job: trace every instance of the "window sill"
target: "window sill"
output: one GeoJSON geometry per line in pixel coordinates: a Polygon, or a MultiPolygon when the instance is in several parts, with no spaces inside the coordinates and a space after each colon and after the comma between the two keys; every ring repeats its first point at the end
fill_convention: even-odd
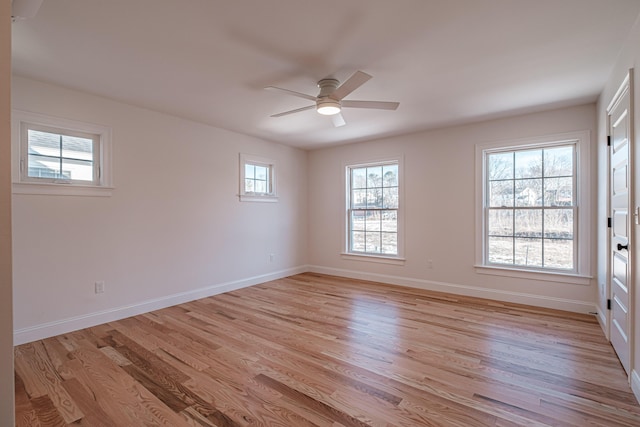
{"type": "Polygon", "coordinates": [[[276,196],[262,195],[241,195],[243,194],[239,195],[239,200],[243,202],[278,202],[278,197],[276,196]]]}
{"type": "Polygon", "coordinates": [[[590,285],[591,283],[592,276],[573,273],[552,272],[540,271],[534,271],[515,268],[481,265],[475,265],[476,272],[479,274],[483,274],[507,277],[544,281],[555,282],[578,285],[590,285]]]}
{"type": "Polygon", "coordinates": [[[74,196],[103,197],[108,197],[112,196],[113,187],[93,186],[89,186],[70,184],[36,183],[12,183],[12,194],[40,195],[74,196]]]}
{"type": "Polygon", "coordinates": [[[379,255],[362,254],[346,253],[341,253],[341,258],[346,260],[359,261],[379,263],[383,264],[398,265],[404,265],[406,260],[404,258],[398,257],[379,255]]]}

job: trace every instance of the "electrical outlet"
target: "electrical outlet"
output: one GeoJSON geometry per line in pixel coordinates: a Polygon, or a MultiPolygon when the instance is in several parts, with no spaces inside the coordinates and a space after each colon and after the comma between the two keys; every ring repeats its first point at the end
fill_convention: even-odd
{"type": "Polygon", "coordinates": [[[429,259],[427,261],[427,267],[428,269],[432,269],[433,267],[433,260],[429,259]]]}
{"type": "Polygon", "coordinates": [[[98,294],[104,293],[105,289],[105,282],[103,281],[96,281],[95,284],[95,293],[98,294]]]}
{"type": "Polygon", "coordinates": [[[274,252],[273,254],[272,252],[269,256],[269,258],[270,262],[274,262],[275,256],[274,252]]]}

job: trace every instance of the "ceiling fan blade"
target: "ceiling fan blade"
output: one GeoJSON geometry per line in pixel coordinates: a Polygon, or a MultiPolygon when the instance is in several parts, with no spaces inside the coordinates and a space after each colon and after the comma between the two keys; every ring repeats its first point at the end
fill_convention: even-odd
{"type": "Polygon", "coordinates": [[[272,115],[269,117],[279,117],[291,114],[316,108],[315,104],[314,105],[308,106],[288,111],[272,115]]]}
{"type": "Polygon", "coordinates": [[[267,90],[274,90],[284,92],[291,95],[309,100],[316,102],[317,97],[298,92],[282,88],[272,86],[268,86],[264,88],[267,90]]]}
{"type": "Polygon", "coordinates": [[[341,113],[337,113],[339,114],[332,115],[331,118],[333,123],[335,127],[340,127],[346,125],[346,122],[343,117],[341,113]]]}
{"type": "Polygon", "coordinates": [[[337,100],[341,100],[355,90],[372,78],[372,76],[368,74],[361,71],[357,71],[331,94],[330,97],[337,100]]]}
{"type": "Polygon", "coordinates": [[[365,108],[374,109],[395,110],[399,107],[399,102],[370,101],[355,101],[347,100],[341,102],[342,107],[353,108],[365,108]]]}

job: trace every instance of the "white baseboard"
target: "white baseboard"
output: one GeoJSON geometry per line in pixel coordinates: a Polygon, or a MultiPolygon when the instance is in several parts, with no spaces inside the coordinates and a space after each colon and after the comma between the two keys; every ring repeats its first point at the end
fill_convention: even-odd
{"type": "MultiPolygon", "coordinates": [[[[493,289],[404,277],[317,266],[308,266],[305,265],[230,282],[221,283],[185,292],[145,301],[139,303],[41,324],[25,328],[14,330],[14,346],[101,324],[195,300],[306,272],[311,272],[398,285],[428,290],[530,305],[582,313],[597,311],[595,305],[590,302],[566,299],[493,289]]],[[[636,396],[640,395],[640,377],[638,379],[636,396]]]]}
{"type": "Polygon", "coordinates": [[[18,345],[105,323],[195,300],[239,289],[309,271],[306,265],[296,267],[234,281],[217,284],[202,288],[145,301],[139,303],[60,320],[37,325],[30,327],[14,330],[14,345],[18,345]]]}
{"type": "Polygon", "coordinates": [[[433,291],[443,292],[461,295],[536,306],[587,314],[596,311],[596,305],[592,302],[559,298],[501,290],[481,288],[472,286],[425,280],[399,276],[395,276],[318,266],[310,265],[308,271],[316,273],[325,274],[398,285],[433,291]]]}
{"type": "Polygon", "coordinates": [[[636,370],[634,369],[631,374],[631,388],[635,396],[637,401],[640,403],[640,376],[636,370]]]}
{"type": "Polygon", "coordinates": [[[606,315],[605,314],[605,310],[601,310],[596,303],[596,309],[597,313],[596,317],[606,338],[609,340],[608,331],[609,333],[608,323],[608,319],[606,315]]]}

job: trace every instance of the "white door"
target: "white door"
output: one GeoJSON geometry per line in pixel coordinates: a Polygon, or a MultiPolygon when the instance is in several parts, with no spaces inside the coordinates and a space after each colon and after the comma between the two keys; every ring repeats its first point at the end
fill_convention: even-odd
{"type": "Polygon", "coordinates": [[[629,87],[627,83],[619,92],[608,110],[610,145],[610,202],[611,230],[610,306],[611,311],[610,322],[610,340],[625,370],[629,373],[630,345],[629,339],[630,325],[630,309],[629,287],[631,283],[630,240],[630,216],[629,211],[630,199],[630,121],[629,87]]]}

